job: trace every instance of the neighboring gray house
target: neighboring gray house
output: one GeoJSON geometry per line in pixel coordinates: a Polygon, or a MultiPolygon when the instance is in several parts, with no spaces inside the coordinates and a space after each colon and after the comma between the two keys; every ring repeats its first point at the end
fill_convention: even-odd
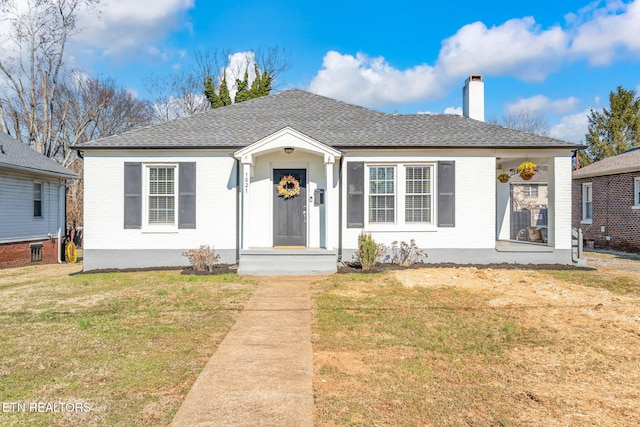
{"type": "Polygon", "coordinates": [[[0,132],[0,267],[19,266],[35,263],[54,263],[60,261],[61,252],[60,243],[65,234],[65,192],[66,180],[77,178],[76,174],[6,134],[0,132]]]}
{"type": "Polygon", "coordinates": [[[84,157],[84,270],[187,265],[183,251],[205,245],[212,245],[226,263],[239,263],[240,274],[274,274],[329,273],[336,270],[336,260],[351,261],[361,231],[369,232],[380,243],[415,240],[429,254],[428,262],[486,263],[501,262],[571,264],[571,156],[576,144],[484,123],[484,89],[481,75],[469,77],[463,90],[464,117],[453,115],[391,115],[294,89],[78,145],[84,157]],[[499,170],[511,170],[525,160],[547,164],[548,240],[538,244],[510,237],[510,186],[497,181],[499,170]]]}

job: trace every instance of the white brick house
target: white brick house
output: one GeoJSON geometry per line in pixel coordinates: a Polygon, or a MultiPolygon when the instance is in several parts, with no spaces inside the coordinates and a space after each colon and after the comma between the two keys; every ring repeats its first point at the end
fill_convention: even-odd
{"type": "Polygon", "coordinates": [[[226,263],[238,263],[242,274],[291,274],[335,271],[337,260],[350,261],[357,247],[357,235],[363,230],[371,233],[376,241],[387,243],[412,239],[428,253],[428,262],[485,263],[506,262],[571,264],[571,155],[577,144],[520,132],[483,122],[483,90],[480,76],[470,76],[465,87],[465,117],[450,115],[389,115],[298,90],[289,90],[77,146],[85,158],[84,269],[186,265],[182,252],[205,244],[213,246],[226,263]],[[549,241],[543,245],[512,241],[509,234],[509,188],[495,180],[499,171],[514,169],[523,159],[548,165],[549,241]],[[297,185],[291,197],[284,197],[277,190],[297,185]]]}

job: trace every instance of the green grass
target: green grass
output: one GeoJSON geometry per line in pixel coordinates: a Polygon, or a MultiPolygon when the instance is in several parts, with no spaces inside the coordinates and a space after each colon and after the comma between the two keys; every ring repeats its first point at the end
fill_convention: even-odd
{"type": "Polygon", "coordinates": [[[231,276],[184,276],[175,271],[75,275],[59,274],[36,279],[33,269],[0,270],[0,285],[2,345],[0,349],[0,394],[2,402],[79,402],[89,404],[91,411],[79,413],[0,413],[0,425],[46,426],[50,425],[153,426],[169,424],[193,382],[230,327],[252,291],[253,283],[231,276]]]}
{"type": "MultiPolygon", "coordinates": [[[[313,329],[316,360],[314,387],[317,425],[383,425],[406,426],[424,425],[455,426],[462,425],[495,426],[535,425],[537,417],[546,417],[549,422],[558,414],[581,412],[562,399],[581,398],[560,395],[543,400],[537,396],[549,389],[549,395],[556,396],[558,387],[553,382],[585,381],[589,378],[616,381],[617,369],[631,369],[630,383],[639,375],[633,351],[629,356],[619,356],[620,347],[609,347],[611,337],[619,339],[620,329],[603,329],[599,324],[592,334],[581,315],[591,319],[590,308],[569,308],[565,320],[563,308],[553,310],[544,305],[526,305],[522,308],[507,306],[496,307],[490,303],[500,292],[494,294],[492,282],[472,290],[463,286],[404,287],[394,279],[393,273],[369,275],[336,275],[313,285],[315,312],[313,329]],[[555,354],[550,363],[538,362],[539,354],[555,354]],[[613,358],[625,361],[624,366],[605,362],[613,358]],[[527,380],[533,371],[542,382],[527,380]],[[578,369],[583,378],[575,379],[571,373],[578,369]]],[[[541,283],[566,282],[602,287],[618,293],[638,295],[638,283],[624,277],[596,277],[592,271],[545,271],[535,275],[541,283]]],[[[516,280],[510,286],[523,286],[522,292],[532,292],[516,280]]]]}

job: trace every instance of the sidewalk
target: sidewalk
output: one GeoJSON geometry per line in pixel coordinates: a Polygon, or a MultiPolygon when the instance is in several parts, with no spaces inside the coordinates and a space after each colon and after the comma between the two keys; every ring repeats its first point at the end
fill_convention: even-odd
{"type": "Polygon", "coordinates": [[[310,282],[318,277],[271,277],[258,280],[258,286],[234,325],[200,374],[173,420],[172,426],[289,426],[304,427],[313,425],[313,401],[312,388],[313,360],[311,340],[311,313],[310,282]]]}

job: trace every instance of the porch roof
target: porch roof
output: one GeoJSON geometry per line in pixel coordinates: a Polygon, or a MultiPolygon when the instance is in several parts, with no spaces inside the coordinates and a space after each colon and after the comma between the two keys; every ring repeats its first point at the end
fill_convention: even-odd
{"type": "Polygon", "coordinates": [[[122,134],[77,145],[75,149],[121,149],[231,148],[240,149],[263,139],[286,127],[291,127],[321,143],[337,149],[360,148],[513,148],[541,149],[558,148],[575,149],[583,147],[574,143],[527,133],[455,115],[442,114],[434,115],[421,114],[405,115],[389,114],[349,104],[297,89],[293,89],[155,125],[126,132],[122,134]]]}

